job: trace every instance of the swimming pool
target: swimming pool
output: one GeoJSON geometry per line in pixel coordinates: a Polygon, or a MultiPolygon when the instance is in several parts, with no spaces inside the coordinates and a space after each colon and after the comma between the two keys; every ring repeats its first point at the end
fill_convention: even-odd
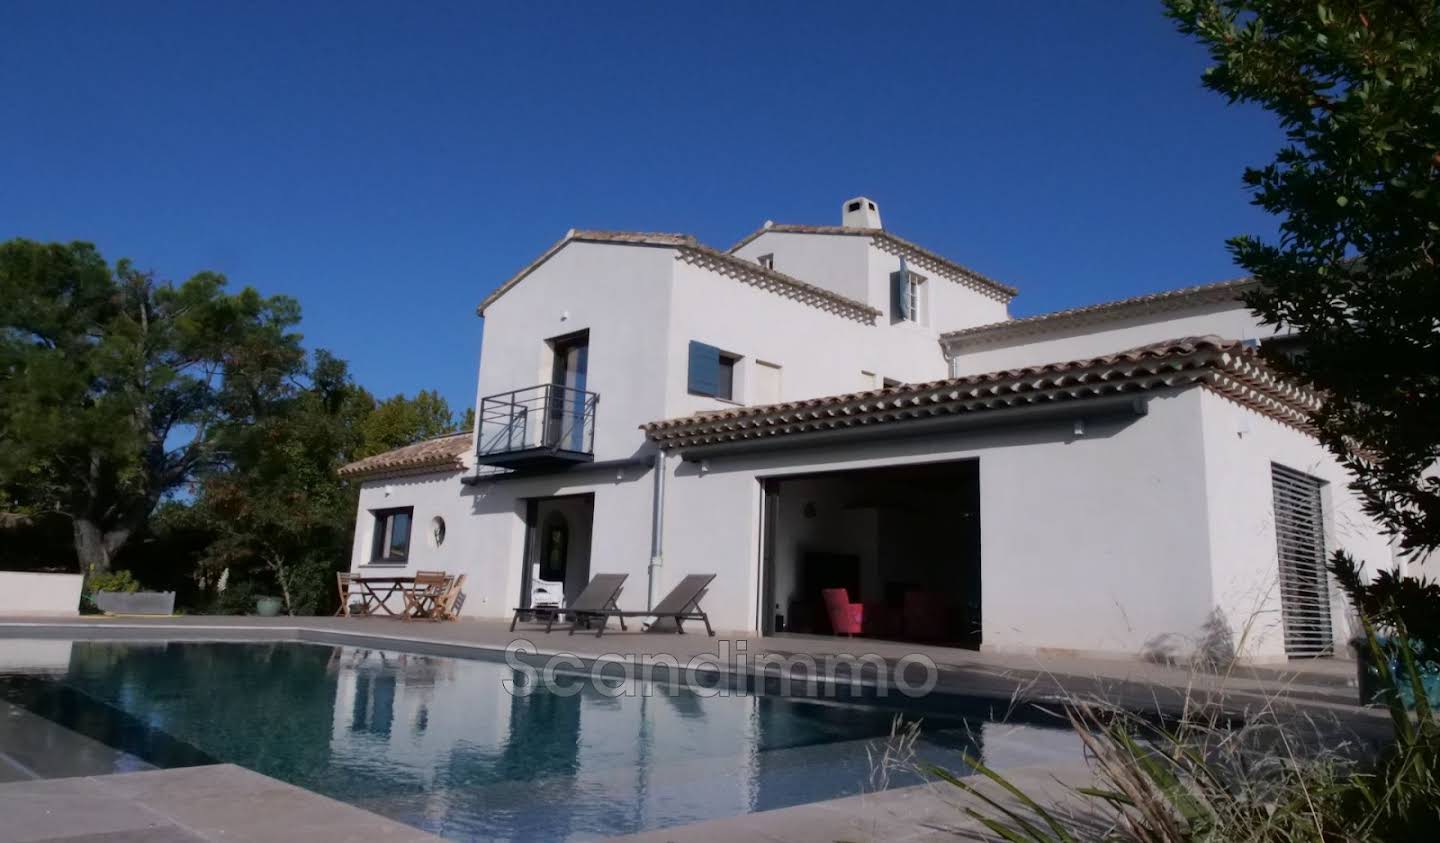
{"type": "MultiPolygon", "coordinates": [[[[0,698],[161,768],[228,761],[452,839],[545,841],[606,837],[857,794],[872,786],[870,753],[885,745],[897,708],[762,696],[708,696],[692,692],[614,697],[587,687],[570,696],[542,691],[514,697],[504,687],[516,674],[502,662],[419,655],[359,647],[287,642],[247,643],[48,641],[50,664],[19,664],[10,641],[0,643],[0,698]]],[[[962,700],[925,713],[918,749],[922,758],[959,771],[963,752],[999,768],[1077,759],[1080,747],[1069,730],[1038,723],[995,722],[986,703],[962,700]]],[[[901,775],[891,785],[915,783],[901,775]]]]}

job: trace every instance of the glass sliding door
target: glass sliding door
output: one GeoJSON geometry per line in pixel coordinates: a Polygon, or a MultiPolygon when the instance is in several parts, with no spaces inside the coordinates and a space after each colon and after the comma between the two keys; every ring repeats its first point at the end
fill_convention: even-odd
{"type": "Polygon", "coordinates": [[[546,442],[548,446],[577,451],[585,451],[586,397],[588,373],[588,331],[551,340],[553,351],[552,375],[546,426],[546,442]]]}

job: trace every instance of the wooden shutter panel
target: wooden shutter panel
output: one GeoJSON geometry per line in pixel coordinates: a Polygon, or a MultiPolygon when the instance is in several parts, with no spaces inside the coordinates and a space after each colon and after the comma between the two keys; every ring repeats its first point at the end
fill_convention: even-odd
{"type": "Polygon", "coordinates": [[[692,340],[689,344],[688,377],[687,390],[692,393],[715,396],[719,389],[719,380],[720,352],[718,348],[692,340]]]}
{"type": "Polygon", "coordinates": [[[891,323],[897,323],[908,319],[907,306],[908,308],[907,272],[903,269],[890,274],[891,302],[891,323]]]}

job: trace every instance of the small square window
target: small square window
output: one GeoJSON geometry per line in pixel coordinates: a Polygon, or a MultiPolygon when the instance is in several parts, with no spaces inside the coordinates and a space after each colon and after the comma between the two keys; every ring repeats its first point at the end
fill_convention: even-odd
{"type": "Polygon", "coordinates": [[[774,253],[762,255],[757,258],[757,263],[764,268],[774,270],[774,253]]]}
{"type": "Polygon", "coordinates": [[[414,507],[374,510],[375,521],[371,563],[402,564],[407,561],[414,507]]]}

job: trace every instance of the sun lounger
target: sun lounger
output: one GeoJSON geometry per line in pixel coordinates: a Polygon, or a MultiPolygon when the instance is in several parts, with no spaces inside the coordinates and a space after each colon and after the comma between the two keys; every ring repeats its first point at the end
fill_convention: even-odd
{"type": "MultiPolygon", "coordinates": [[[[571,604],[563,609],[535,608],[515,608],[510,630],[513,632],[522,615],[526,614],[537,615],[544,612],[545,632],[550,632],[554,624],[561,615],[569,615],[572,619],[581,616],[594,617],[616,609],[616,602],[628,575],[624,574],[596,574],[571,604]]],[[[537,623],[542,621],[536,617],[537,623]]]]}
{"type": "Polygon", "coordinates": [[[708,615],[700,608],[700,601],[706,593],[711,582],[716,578],[716,574],[693,574],[685,576],[653,609],[646,611],[624,611],[614,607],[599,610],[577,611],[572,607],[572,618],[571,635],[582,622],[598,621],[597,637],[603,634],[608,619],[613,617],[620,621],[622,629],[626,629],[624,618],[652,618],[658,621],[667,619],[673,621],[677,632],[684,635],[683,620],[699,620],[704,623],[708,634],[713,637],[715,633],[708,620],[708,615]]]}

